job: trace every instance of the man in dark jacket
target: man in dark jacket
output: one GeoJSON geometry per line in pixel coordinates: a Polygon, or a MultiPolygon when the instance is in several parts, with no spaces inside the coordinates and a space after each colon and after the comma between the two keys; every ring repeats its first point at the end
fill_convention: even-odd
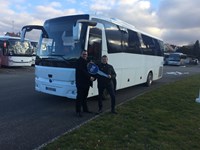
{"type": "Polygon", "coordinates": [[[111,112],[115,114],[116,114],[115,107],[115,88],[116,84],[115,82],[115,86],[113,81],[116,81],[116,74],[114,69],[112,65],[108,64],[108,57],[105,55],[102,56],[101,64],[98,65],[100,71],[104,72],[104,73],[108,74],[108,77],[106,77],[98,75],[97,80],[98,78],[98,87],[99,97],[98,101],[99,111],[100,114],[102,112],[102,108],[103,106],[102,101],[103,93],[105,89],[107,90],[111,98],[111,112]]]}
{"type": "Polygon", "coordinates": [[[76,84],[77,90],[76,107],[76,113],[78,117],[81,117],[81,105],[83,108],[83,112],[90,113],[88,109],[87,103],[87,99],[88,93],[90,86],[92,86],[92,82],[94,79],[94,77],[93,77],[88,73],[87,68],[87,51],[83,51],[81,54],[81,57],[77,60],[76,69],[76,84]]]}

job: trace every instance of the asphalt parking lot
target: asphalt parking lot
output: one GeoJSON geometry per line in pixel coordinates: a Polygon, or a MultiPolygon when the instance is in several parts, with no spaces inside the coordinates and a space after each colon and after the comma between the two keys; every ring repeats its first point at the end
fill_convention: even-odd
{"type": "MultiPolygon", "coordinates": [[[[73,100],[70,100],[66,98],[54,96],[36,92],[34,89],[34,67],[26,67],[22,68],[0,68],[0,150],[23,150],[34,149],[60,135],[79,125],[95,116],[95,114],[84,114],[84,117],[80,118],[76,118],[74,111],[75,104],[73,100]]],[[[189,66],[181,67],[169,66],[165,66],[164,69],[163,78],[155,82],[150,88],[140,85],[118,91],[116,97],[117,104],[123,103],[126,100],[163,85],[191,75],[200,73],[200,65],[196,66],[189,66]]],[[[96,97],[90,98],[88,103],[91,111],[97,111],[97,99],[96,97]]],[[[104,103],[104,111],[110,109],[110,101],[106,100],[104,103]]]]}

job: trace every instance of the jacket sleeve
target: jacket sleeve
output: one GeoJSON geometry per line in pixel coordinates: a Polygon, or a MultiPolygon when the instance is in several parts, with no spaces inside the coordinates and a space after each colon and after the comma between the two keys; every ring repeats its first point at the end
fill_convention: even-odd
{"type": "Polygon", "coordinates": [[[116,73],[112,65],[111,67],[111,78],[116,78],[116,73]]]}

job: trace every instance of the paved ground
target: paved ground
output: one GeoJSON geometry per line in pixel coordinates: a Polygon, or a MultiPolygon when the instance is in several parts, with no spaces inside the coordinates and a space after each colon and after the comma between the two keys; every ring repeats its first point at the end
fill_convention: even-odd
{"type": "MultiPolygon", "coordinates": [[[[56,137],[95,116],[95,114],[84,114],[84,118],[79,118],[75,117],[74,108],[74,101],[64,98],[45,94],[41,93],[35,92],[34,87],[34,67],[29,67],[25,68],[0,68],[0,150],[27,150],[36,148],[42,144],[56,137]]],[[[190,75],[200,73],[200,66],[177,67],[171,66],[165,66],[164,71],[164,75],[162,79],[155,82],[151,88],[148,88],[142,85],[136,86],[122,90],[117,92],[116,100],[118,104],[142,93],[148,90],[151,90],[166,83],[171,82],[190,75]]],[[[95,97],[89,100],[89,108],[93,111],[97,111],[97,101],[95,97]]],[[[104,103],[104,109],[106,110],[110,108],[110,101],[106,100],[104,103]]]]}

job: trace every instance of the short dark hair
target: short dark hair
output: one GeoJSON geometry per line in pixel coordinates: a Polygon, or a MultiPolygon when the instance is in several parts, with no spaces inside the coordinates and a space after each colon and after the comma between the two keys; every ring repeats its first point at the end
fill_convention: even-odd
{"type": "Polygon", "coordinates": [[[105,55],[101,56],[107,58],[107,56],[105,55]]]}
{"type": "Polygon", "coordinates": [[[86,52],[88,51],[84,50],[80,53],[86,52]]]}

